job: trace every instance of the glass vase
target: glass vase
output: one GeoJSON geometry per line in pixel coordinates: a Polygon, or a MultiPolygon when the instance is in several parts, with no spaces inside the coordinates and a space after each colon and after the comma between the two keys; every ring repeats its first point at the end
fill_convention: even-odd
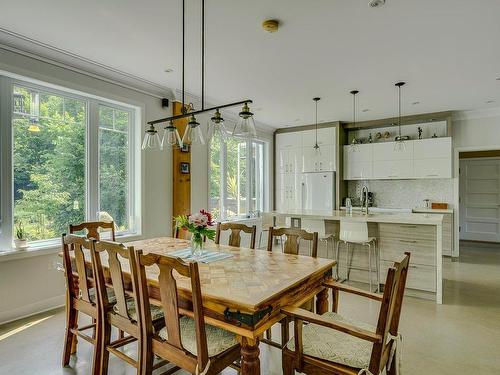
{"type": "Polygon", "coordinates": [[[193,234],[191,238],[191,254],[193,258],[197,258],[202,256],[203,254],[203,239],[201,235],[194,233],[193,234]]]}

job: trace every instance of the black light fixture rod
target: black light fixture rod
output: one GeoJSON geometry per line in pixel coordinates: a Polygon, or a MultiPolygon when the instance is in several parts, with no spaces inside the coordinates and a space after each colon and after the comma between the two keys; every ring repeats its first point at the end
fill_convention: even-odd
{"type": "Polygon", "coordinates": [[[394,85],[398,87],[398,122],[399,136],[401,136],[401,88],[404,84],[405,86],[405,82],[398,82],[394,85]]]}
{"type": "Polygon", "coordinates": [[[202,40],[201,41],[201,81],[201,109],[204,110],[204,102],[205,80],[205,0],[201,0],[202,8],[202,15],[201,26],[202,30],[201,35],[202,40]]]}
{"type": "Polygon", "coordinates": [[[206,112],[212,111],[218,109],[226,108],[248,103],[253,103],[252,99],[247,99],[247,100],[221,105],[205,109],[191,112],[160,119],[147,122],[147,124],[152,125],[153,125],[164,122],[172,121],[188,117],[194,115],[200,114],[206,112]]]}
{"type": "Polygon", "coordinates": [[[181,112],[183,112],[184,114],[185,108],[185,0],[183,0],[182,3],[182,105],[181,112]]]}

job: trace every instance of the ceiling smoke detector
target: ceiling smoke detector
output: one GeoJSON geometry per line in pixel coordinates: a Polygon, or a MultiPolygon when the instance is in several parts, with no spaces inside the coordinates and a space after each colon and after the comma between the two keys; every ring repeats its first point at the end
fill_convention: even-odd
{"type": "Polygon", "coordinates": [[[370,7],[374,8],[379,7],[385,4],[385,0],[370,0],[368,4],[369,4],[370,7]]]}

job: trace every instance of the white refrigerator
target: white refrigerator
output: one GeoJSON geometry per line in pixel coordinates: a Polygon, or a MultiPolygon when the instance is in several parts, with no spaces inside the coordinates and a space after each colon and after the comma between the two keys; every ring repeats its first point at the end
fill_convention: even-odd
{"type": "Polygon", "coordinates": [[[312,172],[302,174],[302,193],[301,191],[302,210],[325,211],[331,211],[335,209],[335,172],[312,172]]]}

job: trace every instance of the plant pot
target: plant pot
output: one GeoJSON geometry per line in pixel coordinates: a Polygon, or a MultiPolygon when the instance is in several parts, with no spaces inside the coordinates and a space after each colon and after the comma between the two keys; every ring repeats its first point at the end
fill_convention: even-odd
{"type": "Polygon", "coordinates": [[[16,239],[14,240],[15,248],[18,249],[26,249],[28,247],[26,239],[16,239]]]}

